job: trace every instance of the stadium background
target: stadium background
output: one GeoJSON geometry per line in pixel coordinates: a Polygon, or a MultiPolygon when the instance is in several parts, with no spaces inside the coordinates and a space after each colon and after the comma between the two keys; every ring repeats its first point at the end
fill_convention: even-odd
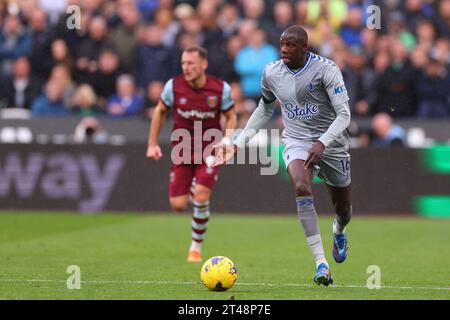
{"type": "MultiPolygon", "coordinates": [[[[448,253],[450,212],[450,105],[449,48],[450,0],[322,1],[203,0],[195,1],[157,0],[0,0],[0,299],[448,299],[450,260],[448,253]],[[278,58],[277,43],[282,29],[296,22],[307,27],[312,51],[336,61],[344,75],[352,109],[351,142],[354,217],[349,228],[351,253],[344,266],[330,262],[336,284],[327,288],[313,286],[311,278],[315,271],[296,214],[292,188],[281,165],[277,176],[260,176],[260,165],[225,166],[212,196],[212,214],[203,256],[226,255],[238,265],[238,281],[229,293],[209,293],[199,282],[199,266],[184,262],[191,235],[191,211],[180,214],[170,213],[167,198],[170,160],[169,149],[171,122],[170,117],[159,138],[166,155],[157,163],[145,158],[150,120],[164,82],[180,70],[180,53],[184,47],[197,43],[209,49],[209,72],[230,82],[241,128],[245,125],[258,100],[261,71],[266,63],[278,58]],[[374,4],[381,8],[381,29],[366,29],[367,7],[374,4]],[[380,266],[382,290],[368,290],[368,266],[380,266]],[[81,269],[81,290],[68,290],[73,264],[81,269]],[[65,12],[71,4],[80,7],[80,21],[75,20],[77,9],[65,12]],[[68,29],[79,22],[80,29],[68,29]]],[[[331,233],[332,212],[324,185],[317,180],[314,189],[326,254],[332,246],[331,233]]],[[[280,156],[281,146],[267,143],[263,136],[251,145],[267,146],[273,156],[280,156]]],[[[268,128],[282,128],[279,108],[268,128]]]]}
{"type": "MultiPolygon", "coordinates": [[[[278,58],[277,45],[281,31],[294,22],[305,26],[309,32],[311,50],[335,61],[342,70],[350,98],[353,120],[348,130],[351,136],[355,210],[362,213],[450,215],[449,175],[450,109],[449,39],[450,1],[409,0],[405,1],[265,1],[258,0],[226,1],[167,1],[145,0],[47,1],[1,1],[0,68],[1,155],[0,186],[1,207],[12,209],[58,209],[94,212],[103,211],[167,211],[168,149],[165,160],[155,163],[144,159],[151,116],[165,81],[180,72],[180,53],[189,45],[197,44],[209,49],[209,72],[231,83],[241,129],[245,124],[259,97],[261,71],[266,64],[278,58]],[[366,22],[371,12],[366,9],[373,4],[380,6],[380,30],[366,28],[366,22]],[[79,17],[73,9],[66,11],[70,5],[80,6],[79,17]],[[98,181],[90,181],[87,170],[91,170],[98,181]],[[89,188],[104,183],[103,189],[89,188]]],[[[214,207],[220,212],[296,212],[289,200],[292,193],[281,163],[280,173],[275,177],[259,177],[255,165],[224,168],[214,199],[214,207]],[[239,196],[233,187],[238,181],[246,197],[239,196]]],[[[319,210],[329,213],[330,209],[324,188],[317,186],[319,210]]],[[[159,140],[166,146],[170,140],[170,117],[159,140]]],[[[270,128],[282,128],[279,106],[270,128]]],[[[280,146],[269,146],[276,155],[280,146]]]]}

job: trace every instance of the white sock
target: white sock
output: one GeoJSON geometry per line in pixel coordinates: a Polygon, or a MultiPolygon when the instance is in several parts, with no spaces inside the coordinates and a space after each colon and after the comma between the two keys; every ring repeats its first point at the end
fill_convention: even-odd
{"type": "Polygon", "coordinates": [[[329,264],[328,263],[325,257],[323,246],[320,233],[307,238],[307,242],[310,248],[314,258],[317,268],[321,263],[325,263],[327,265],[329,264]]]}
{"type": "Polygon", "coordinates": [[[327,261],[326,261],[322,242],[320,232],[319,224],[313,201],[313,196],[302,196],[296,198],[298,215],[301,225],[302,225],[307,242],[310,248],[315,261],[317,267],[320,263],[325,263],[328,265],[327,261]]]}
{"type": "Polygon", "coordinates": [[[346,231],[345,226],[341,226],[336,219],[333,222],[333,233],[339,235],[344,234],[346,231]]]}
{"type": "Polygon", "coordinates": [[[190,251],[201,251],[201,245],[205,238],[207,228],[210,214],[209,209],[209,202],[199,203],[193,200],[193,207],[194,211],[192,221],[192,240],[191,244],[190,251]]]}
{"type": "Polygon", "coordinates": [[[191,245],[189,251],[196,251],[200,252],[201,251],[201,247],[202,243],[194,241],[195,240],[192,240],[191,245]]]}

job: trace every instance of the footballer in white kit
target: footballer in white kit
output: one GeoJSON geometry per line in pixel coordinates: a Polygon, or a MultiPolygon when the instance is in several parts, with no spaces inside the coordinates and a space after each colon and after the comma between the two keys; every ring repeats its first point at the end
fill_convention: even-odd
{"type": "Polygon", "coordinates": [[[236,139],[233,147],[222,146],[217,155],[214,165],[224,164],[241,148],[250,140],[256,131],[264,126],[273,114],[276,100],[280,101],[285,128],[282,135],[282,141],[285,148],[283,156],[296,193],[297,213],[316,264],[316,273],[313,279],[316,284],[328,286],[334,282],[324,253],[312,191],[312,179],[315,173],[325,181],[336,215],[333,225],[333,245],[332,254],[335,261],[341,263],[346,259],[348,251],[346,227],[352,216],[351,193],[350,156],[348,152],[349,140],[346,130],[351,118],[347,93],[341,72],[335,62],[308,51],[308,37],[306,32],[301,26],[295,25],[285,29],[280,38],[280,47],[281,59],[266,66],[261,83],[261,99],[243,131],[236,139]]]}
{"type": "Polygon", "coordinates": [[[332,61],[307,51],[307,61],[303,67],[297,70],[292,70],[281,60],[268,65],[264,71],[262,82],[262,95],[264,100],[269,103],[276,100],[280,101],[283,119],[285,127],[282,137],[282,141],[285,147],[283,155],[286,167],[295,159],[307,160],[309,150],[316,141],[321,141],[326,147],[315,171],[327,184],[338,187],[344,187],[350,185],[350,157],[348,153],[349,139],[345,130],[334,136],[332,140],[323,135],[334,121],[338,112],[342,111],[351,116],[347,102],[349,100],[340,70],[332,61]]]}

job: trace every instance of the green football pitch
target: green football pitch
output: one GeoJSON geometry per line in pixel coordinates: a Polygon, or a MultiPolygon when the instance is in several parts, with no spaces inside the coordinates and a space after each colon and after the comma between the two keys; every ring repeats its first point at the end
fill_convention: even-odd
{"type": "Polygon", "coordinates": [[[209,292],[200,282],[200,264],[190,264],[185,261],[190,241],[190,214],[116,214],[86,215],[62,213],[34,213],[2,212],[0,216],[0,299],[247,299],[450,299],[450,220],[430,220],[419,218],[354,217],[348,230],[350,250],[347,261],[342,264],[333,263],[331,255],[331,217],[325,217],[320,220],[323,239],[335,284],[329,287],[319,287],[313,284],[314,266],[310,252],[296,216],[230,215],[212,214],[203,251],[204,258],[219,255],[227,256],[235,262],[238,270],[238,280],[233,288],[225,292],[209,292]],[[66,271],[71,264],[80,267],[81,289],[67,289],[67,280],[71,275],[66,271]],[[367,289],[368,277],[376,277],[370,272],[373,265],[380,267],[381,289],[367,289]]]}

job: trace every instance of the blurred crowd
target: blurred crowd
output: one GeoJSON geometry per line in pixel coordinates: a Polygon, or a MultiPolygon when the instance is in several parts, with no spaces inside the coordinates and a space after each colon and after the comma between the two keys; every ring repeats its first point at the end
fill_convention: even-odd
{"type": "Polygon", "coordinates": [[[16,108],[29,110],[33,116],[63,116],[72,114],[84,116],[105,115],[118,118],[132,116],[150,117],[166,80],[181,72],[180,57],[183,49],[192,45],[202,45],[209,53],[209,73],[230,82],[239,117],[239,127],[243,127],[254,108],[260,94],[260,78],[265,65],[279,58],[278,44],[281,31],[293,24],[300,24],[308,30],[311,50],[335,61],[342,70],[350,98],[353,117],[372,117],[380,111],[395,119],[402,117],[427,118],[450,117],[450,0],[386,0],[382,1],[346,0],[300,0],[296,1],[256,0],[116,0],[0,0],[0,108],[16,108]],[[366,10],[372,4],[380,7],[381,29],[367,29],[366,22],[372,13],[366,10]],[[79,18],[79,28],[69,29],[67,23],[75,18],[79,18]],[[80,15],[75,11],[65,12],[71,4],[81,7],[80,15]]]}

